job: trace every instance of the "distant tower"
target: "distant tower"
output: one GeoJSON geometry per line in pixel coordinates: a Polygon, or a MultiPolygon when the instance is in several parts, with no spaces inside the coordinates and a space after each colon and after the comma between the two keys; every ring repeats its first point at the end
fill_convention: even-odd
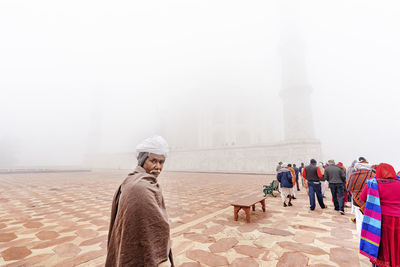
{"type": "Polygon", "coordinates": [[[310,98],[312,92],[312,88],[308,81],[304,57],[304,45],[299,34],[297,27],[299,21],[296,9],[296,2],[281,1],[281,41],[279,50],[281,58],[281,66],[282,88],[280,94],[283,103],[284,123],[284,131],[285,141],[291,141],[310,140],[315,139],[313,126],[313,122],[310,98]]]}

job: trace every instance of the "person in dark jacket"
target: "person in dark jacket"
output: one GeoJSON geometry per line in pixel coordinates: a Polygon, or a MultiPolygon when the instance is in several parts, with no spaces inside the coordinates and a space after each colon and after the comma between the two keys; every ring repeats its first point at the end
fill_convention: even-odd
{"type": "Polygon", "coordinates": [[[334,204],[334,210],[339,211],[343,215],[345,214],[344,209],[344,189],[346,180],[346,176],[344,170],[335,164],[334,160],[330,160],[328,161],[329,165],[325,170],[324,176],[329,183],[329,187],[331,191],[334,204]]]}
{"type": "Polygon", "coordinates": [[[278,170],[277,179],[280,183],[281,187],[281,196],[283,203],[284,207],[288,206],[292,206],[291,199],[292,201],[292,194],[291,196],[293,186],[292,177],[291,171],[287,168],[288,164],[283,163],[281,168],[278,170]],[[288,204],[286,204],[286,198],[290,198],[288,204]]]}
{"type": "Polygon", "coordinates": [[[310,160],[310,165],[309,165],[303,169],[303,177],[307,180],[309,195],[310,206],[310,210],[314,210],[316,205],[315,200],[315,194],[317,195],[317,199],[319,204],[322,209],[326,208],[328,207],[324,204],[321,189],[321,184],[320,179],[322,176],[322,174],[317,166],[316,167],[317,162],[314,158],[310,160]]]}

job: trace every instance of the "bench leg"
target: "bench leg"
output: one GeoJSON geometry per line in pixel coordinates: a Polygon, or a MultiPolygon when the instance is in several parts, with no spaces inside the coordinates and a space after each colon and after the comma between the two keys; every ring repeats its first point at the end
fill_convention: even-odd
{"type": "Polygon", "coordinates": [[[242,207],[238,207],[234,206],[234,220],[237,221],[238,219],[238,213],[241,208],[242,207]]]}
{"type": "Polygon", "coordinates": [[[250,207],[245,207],[243,208],[246,214],[246,219],[247,223],[250,223],[250,207]]]}
{"type": "Polygon", "coordinates": [[[259,202],[261,203],[263,212],[265,212],[266,208],[265,199],[264,199],[261,201],[259,202]]]}
{"type": "Polygon", "coordinates": [[[255,211],[255,205],[256,204],[252,205],[252,210],[255,211]]]}

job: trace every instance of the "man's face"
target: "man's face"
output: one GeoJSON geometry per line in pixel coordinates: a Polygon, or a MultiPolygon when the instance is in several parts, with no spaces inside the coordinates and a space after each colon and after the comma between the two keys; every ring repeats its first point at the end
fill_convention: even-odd
{"type": "Polygon", "coordinates": [[[152,174],[157,177],[160,173],[163,167],[165,160],[165,156],[161,155],[155,154],[150,153],[143,166],[143,167],[147,173],[152,174]]]}

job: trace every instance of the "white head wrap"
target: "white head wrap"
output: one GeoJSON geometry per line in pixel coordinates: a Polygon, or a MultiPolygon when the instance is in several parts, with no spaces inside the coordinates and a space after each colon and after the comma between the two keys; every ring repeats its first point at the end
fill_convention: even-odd
{"type": "Polygon", "coordinates": [[[362,163],[358,162],[360,163],[356,163],[354,167],[355,170],[359,170],[363,169],[368,170],[372,170],[372,165],[367,163],[362,163]]]}
{"type": "Polygon", "coordinates": [[[165,156],[166,158],[169,151],[169,147],[168,144],[164,138],[160,136],[156,135],[153,136],[148,138],[142,141],[141,143],[136,146],[136,150],[137,156],[138,156],[140,152],[146,152],[165,156]]]}
{"type": "Polygon", "coordinates": [[[284,168],[288,167],[288,164],[286,163],[282,163],[282,168],[284,168]]]}

